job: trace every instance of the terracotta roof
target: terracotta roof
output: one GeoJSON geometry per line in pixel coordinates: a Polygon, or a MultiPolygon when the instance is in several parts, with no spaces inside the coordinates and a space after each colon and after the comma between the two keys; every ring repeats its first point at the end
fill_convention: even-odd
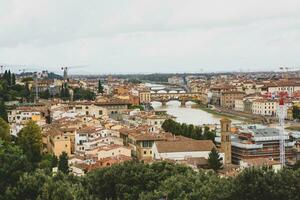
{"type": "Polygon", "coordinates": [[[243,159],[244,162],[248,163],[249,166],[254,167],[270,166],[275,165],[280,163],[277,161],[271,160],[267,158],[249,158],[247,159],[243,159]]]}
{"type": "Polygon", "coordinates": [[[159,153],[179,152],[204,151],[211,151],[215,146],[211,140],[188,140],[184,141],[157,141],[155,142],[157,149],[159,153]]]}
{"type": "Polygon", "coordinates": [[[84,127],[78,130],[77,129],[77,133],[82,133],[91,134],[96,133],[102,129],[98,127],[88,126],[86,127],[84,127]]]}
{"type": "Polygon", "coordinates": [[[51,128],[43,133],[45,134],[43,135],[48,135],[46,136],[51,135],[49,136],[63,135],[64,133],[60,130],[56,128],[51,128]]]}

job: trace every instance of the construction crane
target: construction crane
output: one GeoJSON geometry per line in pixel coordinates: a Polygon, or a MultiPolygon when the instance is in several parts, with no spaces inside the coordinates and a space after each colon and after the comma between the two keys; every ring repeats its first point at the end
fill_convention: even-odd
{"type": "Polygon", "coordinates": [[[283,70],[282,78],[286,80],[288,80],[289,76],[288,78],[289,73],[288,75],[290,69],[292,68],[286,67],[281,67],[279,68],[282,72],[283,70]]]}
{"type": "Polygon", "coordinates": [[[284,94],[282,93],[280,94],[279,105],[278,115],[279,123],[279,136],[280,140],[279,144],[280,154],[280,162],[282,167],[286,166],[285,165],[285,137],[284,128],[284,124],[286,109],[284,103],[284,94]]]}
{"type": "Polygon", "coordinates": [[[63,70],[63,78],[65,82],[68,82],[68,71],[71,69],[82,68],[86,66],[87,65],[79,65],[77,66],[71,66],[61,67],[61,70],[63,70]]]}
{"type": "Polygon", "coordinates": [[[3,70],[5,66],[3,65],[0,66],[1,70],[1,76],[3,74],[3,70]]]}
{"type": "Polygon", "coordinates": [[[23,68],[18,70],[23,73],[23,74],[27,72],[33,71],[33,72],[32,73],[34,74],[35,86],[35,94],[34,103],[38,103],[39,98],[38,89],[38,78],[41,77],[41,73],[37,72],[39,71],[34,71],[35,70],[37,69],[35,68],[23,68]]]}

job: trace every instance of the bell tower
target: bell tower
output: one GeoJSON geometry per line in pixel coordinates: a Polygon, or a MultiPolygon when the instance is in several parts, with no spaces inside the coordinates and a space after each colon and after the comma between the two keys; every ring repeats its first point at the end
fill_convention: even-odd
{"type": "Polygon", "coordinates": [[[221,124],[221,151],[224,152],[225,156],[224,160],[224,164],[231,164],[231,120],[230,120],[226,118],[223,118],[220,120],[221,124]]]}

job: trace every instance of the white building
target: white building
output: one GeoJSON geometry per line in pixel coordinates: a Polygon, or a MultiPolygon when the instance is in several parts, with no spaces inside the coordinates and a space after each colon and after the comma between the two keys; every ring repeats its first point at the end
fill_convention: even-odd
{"type": "MultiPolygon", "coordinates": [[[[152,158],[155,160],[164,160],[168,159],[177,161],[184,160],[187,158],[203,158],[208,159],[209,155],[211,151],[215,146],[211,140],[186,140],[184,141],[155,141],[153,146],[152,149],[153,155],[152,153],[152,158]]],[[[224,158],[224,153],[220,153],[220,157],[224,158]]]]}
{"type": "Polygon", "coordinates": [[[235,99],[235,105],[234,110],[242,112],[244,111],[244,100],[242,99],[235,99]]]}
{"type": "Polygon", "coordinates": [[[278,100],[268,99],[256,99],[258,100],[254,100],[252,106],[252,113],[255,114],[267,116],[274,116],[276,115],[278,100]]]}

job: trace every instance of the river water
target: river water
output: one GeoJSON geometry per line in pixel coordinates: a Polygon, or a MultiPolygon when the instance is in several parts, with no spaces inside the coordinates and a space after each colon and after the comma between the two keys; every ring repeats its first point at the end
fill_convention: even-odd
{"type": "MultiPolygon", "coordinates": [[[[169,114],[176,117],[176,121],[182,123],[192,124],[197,125],[211,125],[220,124],[220,119],[223,117],[215,115],[214,115],[200,109],[192,108],[193,102],[187,102],[185,107],[181,107],[179,101],[170,101],[169,103],[168,101],[166,106],[162,106],[160,102],[153,102],[151,103],[152,107],[156,110],[165,110],[169,114]]],[[[160,84],[146,83],[146,86],[151,88],[152,89],[164,89],[166,86],[160,84]]],[[[241,123],[241,121],[236,120],[232,120],[233,123],[241,123]]]]}
{"type": "MultiPolygon", "coordinates": [[[[187,102],[185,107],[181,107],[179,101],[169,101],[166,106],[162,106],[160,102],[153,102],[151,103],[154,109],[157,110],[165,110],[169,114],[176,117],[176,121],[182,123],[192,124],[196,125],[215,124],[220,124],[220,119],[223,117],[209,113],[200,109],[190,107],[195,103],[191,102],[187,102]]],[[[232,120],[233,123],[241,123],[241,121],[236,120],[232,120]]]]}

